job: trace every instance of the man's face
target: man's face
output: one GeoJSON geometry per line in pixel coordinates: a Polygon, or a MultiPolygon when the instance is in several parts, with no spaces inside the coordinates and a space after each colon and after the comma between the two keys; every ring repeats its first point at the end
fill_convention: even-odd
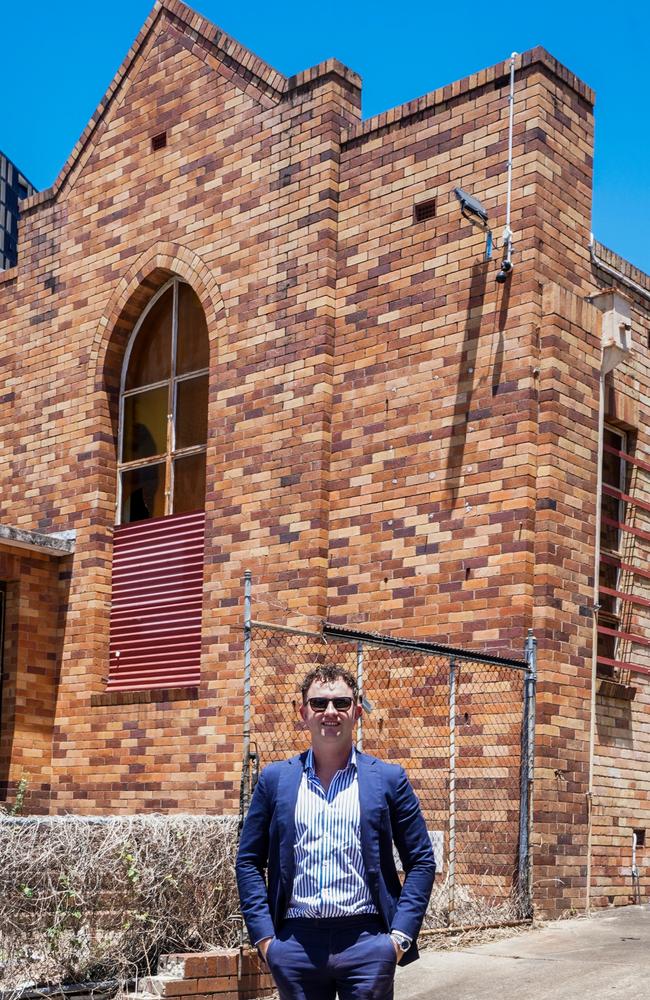
{"type": "Polygon", "coordinates": [[[353,690],[340,678],[332,682],[314,681],[307,692],[306,703],[301,706],[300,714],[311,735],[312,746],[316,751],[334,746],[350,748],[352,746],[354,726],[361,713],[361,706],[354,702],[353,690]],[[330,699],[345,697],[353,699],[350,708],[346,710],[336,709],[330,699]],[[323,711],[316,711],[308,704],[311,698],[328,698],[327,708],[323,711]]]}

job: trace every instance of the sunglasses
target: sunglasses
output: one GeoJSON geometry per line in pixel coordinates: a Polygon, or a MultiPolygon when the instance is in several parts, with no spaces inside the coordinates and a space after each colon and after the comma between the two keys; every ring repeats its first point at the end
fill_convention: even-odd
{"type": "Polygon", "coordinates": [[[307,699],[307,703],[312,711],[319,713],[327,710],[329,704],[331,703],[336,711],[347,711],[351,708],[354,698],[347,696],[329,698],[325,697],[314,697],[307,699]]]}

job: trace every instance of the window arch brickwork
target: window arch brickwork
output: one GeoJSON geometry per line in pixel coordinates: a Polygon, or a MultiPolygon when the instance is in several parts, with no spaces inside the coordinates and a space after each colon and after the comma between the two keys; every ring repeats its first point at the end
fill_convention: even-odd
{"type": "Polygon", "coordinates": [[[205,531],[204,513],[209,357],[208,327],[201,303],[191,285],[174,276],[151,297],[134,327],[124,353],[119,404],[119,432],[117,438],[117,525],[114,532],[110,627],[110,662],[107,690],[124,691],[196,685],[200,679],[201,633],[205,531]]]}

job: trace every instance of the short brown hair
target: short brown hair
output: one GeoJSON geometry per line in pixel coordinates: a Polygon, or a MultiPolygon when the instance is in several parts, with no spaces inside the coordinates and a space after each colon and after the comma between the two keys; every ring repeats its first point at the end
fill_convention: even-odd
{"type": "Polygon", "coordinates": [[[333,683],[340,679],[352,690],[355,703],[358,701],[359,693],[359,689],[356,679],[350,672],[335,666],[319,666],[311,670],[304,678],[301,685],[301,692],[303,704],[305,704],[309,689],[314,682],[327,683],[333,683]]]}

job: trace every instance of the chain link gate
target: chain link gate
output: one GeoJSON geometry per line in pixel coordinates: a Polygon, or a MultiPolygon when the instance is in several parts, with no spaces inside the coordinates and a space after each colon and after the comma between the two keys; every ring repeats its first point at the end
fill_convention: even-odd
{"type": "Polygon", "coordinates": [[[357,729],[356,746],[365,752],[403,765],[419,798],[433,845],[437,866],[436,882],[424,927],[497,925],[530,917],[529,822],[531,804],[535,677],[535,640],[529,633],[524,660],[485,656],[472,651],[352,631],[325,624],[318,633],[252,620],[250,578],[246,577],[245,664],[245,725],[240,817],[242,822],[261,767],[300,752],[308,745],[298,711],[300,704],[300,683],[307,672],[318,665],[335,665],[357,676],[365,707],[357,729]]]}

